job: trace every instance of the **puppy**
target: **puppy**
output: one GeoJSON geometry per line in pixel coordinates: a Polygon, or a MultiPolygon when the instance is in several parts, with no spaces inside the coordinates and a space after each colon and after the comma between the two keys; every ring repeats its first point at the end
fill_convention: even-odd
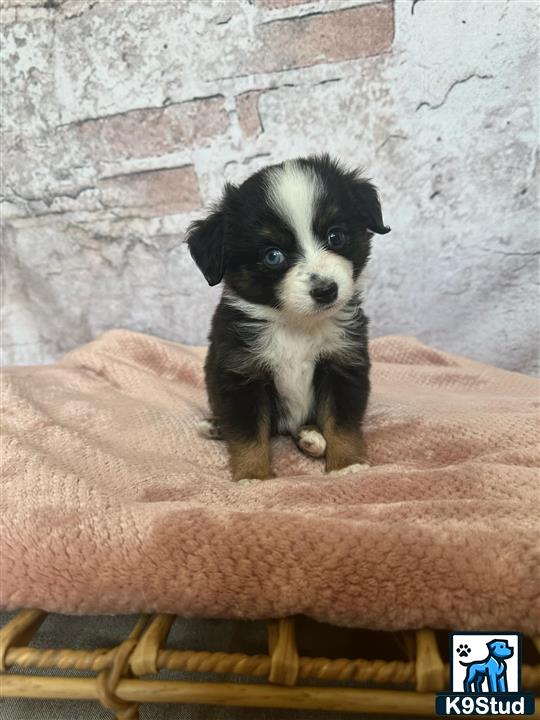
{"type": "Polygon", "coordinates": [[[227,184],[221,201],[205,219],[192,223],[187,234],[191,255],[211,286],[224,281],[224,290],[213,319],[205,371],[209,400],[214,417],[206,423],[209,435],[222,437],[227,443],[233,480],[271,478],[270,437],[274,434],[291,434],[304,453],[316,457],[326,456],[326,471],[331,472],[366,463],[366,447],[360,430],[370,391],[366,317],[361,307],[359,279],[370,253],[370,241],[374,233],[387,234],[376,189],[356,172],[347,171],[326,155],[289,160],[256,172],[239,187],[227,184]]]}

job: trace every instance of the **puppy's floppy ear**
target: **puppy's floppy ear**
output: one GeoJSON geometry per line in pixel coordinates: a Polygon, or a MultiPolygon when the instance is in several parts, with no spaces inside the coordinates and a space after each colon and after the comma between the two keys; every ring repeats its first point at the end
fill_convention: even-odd
{"type": "Polygon", "coordinates": [[[225,252],[226,218],[227,205],[231,194],[233,190],[233,186],[227,184],[223,198],[219,205],[204,219],[193,222],[189,227],[187,233],[187,240],[191,255],[202,272],[210,286],[216,285],[222,280],[225,269],[225,252]]]}
{"type": "Polygon", "coordinates": [[[366,224],[366,228],[370,231],[377,234],[385,234],[390,232],[391,228],[384,225],[380,203],[376,187],[368,181],[357,178],[355,183],[356,187],[356,198],[359,205],[359,213],[366,224]]]}
{"type": "Polygon", "coordinates": [[[206,219],[193,222],[188,229],[188,244],[191,255],[202,272],[210,286],[218,284],[222,279],[224,271],[224,240],[225,236],[224,215],[221,210],[215,210],[206,219]]]}

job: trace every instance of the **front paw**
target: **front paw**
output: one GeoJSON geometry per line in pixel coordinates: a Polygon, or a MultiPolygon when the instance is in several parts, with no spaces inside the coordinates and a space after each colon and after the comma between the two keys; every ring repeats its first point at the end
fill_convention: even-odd
{"type": "Polygon", "coordinates": [[[366,445],[360,429],[337,429],[332,425],[328,428],[323,430],[327,441],[326,460],[326,469],[327,473],[338,474],[349,474],[359,470],[365,470],[368,466],[368,455],[366,445]]]}
{"type": "Polygon", "coordinates": [[[269,462],[263,457],[259,463],[249,464],[244,463],[232,464],[231,471],[233,481],[245,484],[267,480],[275,477],[275,475],[272,471],[269,462]]]}
{"type": "Polygon", "coordinates": [[[248,442],[236,440],[229,441],[228,445],[232,478],[236,482],[247,479],[252,480],[262,480],[269,479],[272,475],[270,456],[269,438],[265,438],[260,442],[248,442]]]}
{"type": "Polygon", "coordinates": [[[267,478],[241,478],[234,481],[239,485],[252,485],[263,482],[268,479],[275,477],[274,473],[267,478]]]}
{"type": "Polygon", "coordinates": [[[263,476],[256,476],[236,477],[233,473],[233,481],[239,484],[243,485],[247,485],[256,483],[271,479],[276,477],[273,472],[269,472],[263,476]]]}

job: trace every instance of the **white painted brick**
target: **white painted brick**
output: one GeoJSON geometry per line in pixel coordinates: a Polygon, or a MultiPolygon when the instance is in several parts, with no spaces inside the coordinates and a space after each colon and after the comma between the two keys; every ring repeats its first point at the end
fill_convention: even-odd
{"type": "Polygon", "coordinates": [[[386,219],[394,232],[376,240],[368,275],[367,303],[373,335],[407,332],[439,347],[512,369],[533,372],[538,360],[537,280],[538,276],[537,152],[538,92],[536,81],[538,7],[535,3],[488,0],[468,3],[418,0],[412,14],[409,0],[389,4],[347,0],[198,3],[172,2],[138,3],[126,14],[118,3],[65,2],[55,10],[11,1],[4,18],[3,195],[4,255],[3,353],[6,362],[44,362],[112,327],[130,327],[186,342],[204,343],[219,290],[208,288],[181,241],[188,222],[203,212],[199,206],[218,197],[225,179],[238,182],[265,164],[325,149],[352,166],[363,166],[380,188],[386,219]],[[360,22],[376,12],[381,24],[360,22]],[[345,38],[339,19],[351,19],[345,38]],[[296,30],[304,32],[292,48],[296,30]]]}

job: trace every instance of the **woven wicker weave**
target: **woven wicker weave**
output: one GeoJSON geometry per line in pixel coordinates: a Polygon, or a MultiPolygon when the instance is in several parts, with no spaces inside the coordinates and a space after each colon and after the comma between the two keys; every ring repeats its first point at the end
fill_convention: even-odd
{"type": "MultiPolygon", "coordinates": [[[[434,712],[434,693],[448,687],[449,669],[441,657],[434,632],[428,629],[402,634],[399,639],[407,652],[408,660],[335,659],[298,656],[294,618],[268,622],[268,655],[163,649],[175,617],[170,615],[141,616],[126,639],[114,648],[89,650],[36,648],[27,646],[48,614],[39,610],[22,610],[0,630],[0,697],[17,697],[98,700],[120,720],[137,719],[139,703],[173,702],[272,708],[308,709],[417,716],[432,716],[434,712]],[[141,675],[154,675],[165,669],[190,673],[234,674],[268,679],[265,683],[237,683],[150,679],[140,679],[141,675]],[[27,675],[19,673],[23,668],[53,668],[57,670],[83,670],[95,673],[95,677],[75,677],[27,675]],[[301,681],[307,680],[348,681],[378,685],[395,685],[397,689],[362,688],[303,685],[301,681]],[[17,674],[5,672],[16,666],[17,674]]],[[[540,664],[525,664],[522,669],[522,682],[524,690],[540,690],[540,664]]],[[[536,650],[540,654],[540,639],[534,639],[536,650]]]]}

